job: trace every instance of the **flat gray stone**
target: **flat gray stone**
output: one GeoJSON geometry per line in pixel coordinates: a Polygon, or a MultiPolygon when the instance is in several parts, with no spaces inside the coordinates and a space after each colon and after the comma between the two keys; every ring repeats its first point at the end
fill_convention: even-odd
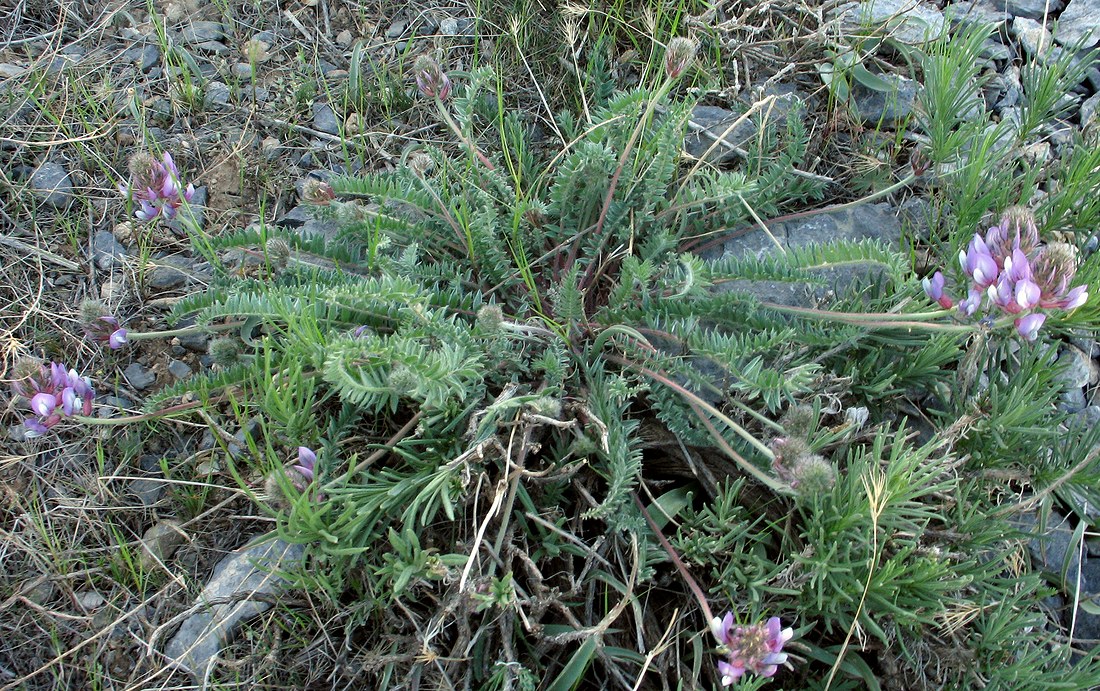
{"type": "Polygon", "coordinates": [[[315,129],[322,132],[333,135],[340,135],[340,123],[333,109],[329,104],[319,102],[314,104],[313,109],[313,124],[315,129]]]}
{"type": "Polygon", "coordinates": [[[212,81],[206,84],[203,96],[204,108],[209,109],[221,109],[229,105],[231,96],[230,88],[225,83],[218,81],[212,81]]]}
{"type": "MultiPolygon", "coordinates": [[[[233,52],[230,48],[220,41],[205,41],[196,43],[191,46],[194,50],[215,55],[224,56],[233,52]]],[[[208,73],[203,76],[210,76],[208,73]]]]}
{"type": "Polygon", "coordinates": [[[304,239],[321,236],[327,240],[334,240],[342,228],[333,220],[314,218],[306,206],[297,206],[275,222],[277,226],[294,230],[304,239]]]}
{"type": "Polygon", "coordinates": [[[1005,9],[1015,17],[1025,17],[1033,19],[1042,19],[1048,11],[1052,15],[1062,8],[1063,4],[1062,0],[1004,0],[1005,9]]]}
{"type": "Polygon", "coordinates": [[[842,33],[860,35],[869,30],[905,44],[920,45],[936,40],[942,36],[946,28],[945,15],[932,5],[916,0],[865,0],[861,2],[849,2],[837,8],[834,15],[842,33]]]}
{"type": "Polygon", "coordinates": [[[1012,35],[1016,37],[1027,56],[1047,55],[1053,46],[1053,35],[1037,21],[1032,19],[1017,16],[1012,22],[1011,31],[1012,35]]]}
{"type": "Polygon", "coordinates": [[[1095,384],[1099,374],[1096,364],[1090,356],[1075,346],[1067,344],[1062,349],[1057,361],[1059,369],[1058,378],[1067,389],[1076,388],[1082,388],[1091,384],[1095,384]]]}
{"type": "Polygon", "coordinates": [[[707,161],[717,164],[726,163],[739,158],[733,147],[745,149],[758,132],[759,117],[767,117],[774,122],[783,122],[789,113],[804,106],[805,100],[795,87],[788,85],[777,85],[759,96],[776,96],[772,106],[751,117],[742,119],[742,114],[725,108],[705,105],[695,106],[689,121],[689,131],[685,137],[685,151],[696,159],[705,156],[707,161]]]}
{"type": "Polygon", "coordinates": [[[168,364],[167,369],[172,376],[178,379],[183,379],[192,375],[192,370],[187,364],[179,360],[172,359],[168,364]]]}
{"type": "Polygon", "coordinates": [[[174,258],[165,257],[157,260],[157,264],[146,274],[146,285],[148,289],[160,291],[170,290],[182,287],[190,281],[189,269],[186,261],[174,258]]]}
{"type": "Polygon", "coordinates": [[[947,6],[947,17],[953,25],[969,26],[974,25],[991,25],[997,29],[1001,28],[1011,19],[1011,15],[1004,10],[1003,3],[997,3],[992,0],[962,0],[947,6]]]}
{"type": "Polygon", "coordinates": [[[110,231],[98,231],[92,236],[92,255],[97,268],[103,271],[109,271],[121,263],[128,254],[126,247],[119,243],[110,231]]]}
{"type": "Polygon", "coordinates": [[[68,171],[60,164],[53,162],[43,162],[30,176],[30,186],[34,193],[47,204],[53,207],[61,209],[67,208],[72,203],[72,183],[68,171]]]}
{"type": "Polygon", "coordinates": [[[917,81],[898,75],[887,74],[878,76],[893,86],[891,91],[879,91],[870,89],[856,82],[852,91],[852,100],[858,115],[865,123],[873,125],[880,123],[891,125],[896,124],[912,115],[919,88],[917,81]]]}
{"type": "Polygon", "coordinates": [[[153,385],[156,381],[156,377],[154,373],[140,364],[135,362],[127,366],[123,373],[125,378],[132,388],[139,390],[143,390],[153,385]]]}
{"type": "Polygon", "coordinates": [[[1080,108],[1080,123],[1082,128],[1086,127],[1096,116],[1098,109],[1100,109],[1100,91],[1083,102],[1080,108]]]}
{"type": "Polygon", "coordinates": [[[0,63],[0,79],[12,79],[21,75],[28,69],[11,63],[0,63]]]}
{"type": "Polygon", "coordinates": [[[285,585],[285,581],[273,571],[282,565],[288,565],[301,560],[305,550],[304,545],[287,543],[281,540],[275,539],[249,545],[228,555],[218,564],[212,577],[198,597],[197,604],[218,602],[187,618],[167,645],[164,653],[178,665],[198,679],[204,679],[219,653],[237,632],[242,621],[265,611],[271,607],[271,603],[252,599],[256,595],[269,596],[278,593],[285,585]]]}
{"type": "Polygon", "coordinates": [[[186,44],[196,44],[211,41],[220,41],[225,37],[226,33],[225,25],[219,22],[209,21],[193,21],[187,26],[183,28],[180,34],[180,41],[186,44]]]}
{"type": "MultiPolygon", "coordinates": [[[[802,218],[768,223],[768,227],[777,242],[785,248],[797,248],[839,240],[856,241],[870,239],[880,241],[891,247],[898,248],[902,235],[901,223],[898,218],[898,211],[888,203],[862,205],[840,211],[815,213],[802,218]]],[[[703,254],[707,259],[719,255],[740,257],[747,256],[761,256],[778,251],[776,245],[766,232],[757,227],[749,227],[742,235],[729,239],[717,251],[703,254]]]]}
{"type": "Polygon", "coordinates": [[[157,569],[182,545],[187,541],[187,535],[183,530],[179,521],[169,519],[160,521],[149,528],[141,538],[142,552],[139,558],[139,562],[146,571],[157,569]]]}
{"type": "Polygon", "coordinates": [[[1063,45],[1073,45],[1083,40],[1082,48],[1090,48],[1100,42],[1100,0],[1070,0],[1065,9],[1059,17],[1054,32],[1054,38],[1063,45]]]}

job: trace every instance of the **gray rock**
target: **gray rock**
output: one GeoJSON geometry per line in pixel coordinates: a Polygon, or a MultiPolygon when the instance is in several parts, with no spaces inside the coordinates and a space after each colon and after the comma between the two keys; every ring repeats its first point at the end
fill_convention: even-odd
{"type": "Polygon", "coordinates": [[[1010,20],[1011,16],[1008,12],[1004,11],[1003,3],[997,3],[992,0],[961,0],[947,6],[947,15],[952,25],[959,25],[968,26],[976,24],[992,25],[996,31],[1001,28],[1010,20]]]}
{"type": "Polygon", "coordinates": [[[179,547],[187,541],[187,534],[182,530],[180,522],[173,520],[162,520],[149,528],[141,538],[142,552],[139,558],[140,565],[147,571],[159,568],[179,547]]]}
{"type": "Polygon", "coordinates": [[[294,230],[304,239],[320,236],[328,240],[334,240],[341,228],[339,224],[331,220],[318,219],[313,217],[307,207],[299,205],[275,222],[277,226],[294,230]]]}
{"type": "Polygon", "coordinates": [[[804,99],[794,86],[780,85],[761,93],[760,97],[775,95],[772,107],[753,117],[742,119],[742,114],[721,107],[702,105],[694,107],[689,123],[690,132],[685,136],[685,149],[690,156],[700,158],[706,155],[709,162],[722,165],[739,157],[734,148],[744,149],[752,138],[757,136],[759,117],[767,117],[774,121],[782,122],[791,111],[803,107],[804,99]]]}
{"type": "Polygon", "coordinates": [[[0,79],[13,79],[23,74],[26,70],[26,68],[10,63],[0,63],[0,79]]]}
{"type": "Polygon", "coordinates": [[[916,81],[899,75],[886,74],[879,77],[893,85],[893,90],[887,92],[872,90],[857,82],[852,91],[852,97],[856,112],[865,123],[873,125],[880,123],[891,125],[897,123],[911,115],[917,98],[919,85],[916,81]]]}
{"type": "Polygon", "coordinates": [[[1017,16],[1013,21],[1011,29],[1012,35],[1016,37],[1027,55],[1031,56],[1046,55],[1050,52],[1053,45],[1053,38],[1050,32],[1041,24],[1035,20],[1017,16]]]}
{"type": "Polygon", "coordinates": [[[1065,9],[1059,17],[1054,34],[1055,40],[1064,45],[1074,45],[1083,40],[1082,48],[1089,48],[1100,42],[1100,0],[1070,0],[1065,9]]]}
{"type": "Polygon", "coordinates": [[[166,646],[165,654],[197,679],[204,679],[219,652],[236,633],[243,620],[265,611],[272,606],[269,602],[254,600],[255,595],[272,596],[284,588],[285,582],[277,573],[277,567],[300,561],[304,554],[305,546],[289,544],[281,540],[274,539],[266,542],[251,544],[229,555],[219,563],[213,576],[198,598],[198,604],[212,602],[233,601],[210,605],[207,609],[187,618],[166,646]]]}
{"type": "Polygon", "coordinates": [[[243,82],[251,81],[254,75],[252,65],[245,63],[235,63],[232,69],[233,77],[243,82]]]}
{"type": "Polygon", "coordinates": [[[154,384],[156,380],[155,374],[150,370],[138,363],[134,362],[126,367],[123,374],[128,383],[135,389],[140,390],[146,389],[154,384]]]}
{"type": "Polygon", "coordinates": [[[440,33],[446,36],[454,36],[458,34],[458,20],[454,18],[449,17],[441,20],[439,27],[440,33]]]}
{"type": "Polygon", "coordinates": [[[1083,410],[1088,404],[1084,393],[1082,389],[1074,388],[1063,391],[1060,396],[1060,401],[1058,408],[1068,413],[1077,413],[1083,410]]]}
{"type": "Polygon", "coordinates": [[[333,135],[340,135],[340,125],[339,120],[331,106],[326,103],[316,102],[313,107],[313,120],[314,128],[322,132],[333,135]]]}
{"type": "Polygon", "coordinates": [[[177,257],[165,257],[155,260],[156,264],[148,273],[146,277],[146,284],[148,288],[156,290],[168,290],[181,287],[190,281],[194,272],[191,264],[188,260],[177,257]]]}
{"type": "Polygon", "coordinates": [[[196,44],[211,41],[220,41],[226,36],[226,28],[222,23],[210,21],[193,21],[180,32],[180,41],[186,44],[196,44]]]}
{"type": "Polygon", "coordinates": [[[148,478],[142,478],[130,482],[128,488],[129,492],[139,500],[144,507],[149,508],[157,505],[163,498],[165,494],[165,483],[160,480],[148,478]]]}
{"type": "Polygon", "coordinates": [[[1033,19],[1042,19],[1048,10],[1052,14],[1056,12],[1064,6],[1062,0],[1004,0],[1005,9],[1015,17],[1025,17],[1033,19]]]}
{"type": "MultiPolygon", "coordinates": [[[[232,50],[222,42],[218,41],[203,41],[205,42],[196,43],[191,46],[194,50],[206,53],[222,56],[230,54],[232,50]]],[[[203,77],[211,77],[210,73],[203,71],[203,77]]]]}
{"type": "Polygon", "coordinates": [[[30,176],[29,184],[34,193],[47,204],[58,209],[68,208],[72,201],[72,183],[68,171],[60,164],[48,161],[41,164],[30,176]]]}
{"type": "Polygon", "coordinates": [[[1007,46],[997,40],[991,38],[986,40],[983,44],[980,56],[991,61],[1005,61],[1011,59],[1013,55],[1012,50],[1007,46]]]}
{"type": "Polygon", "coordinates": [[[397,39],[403,35],[407,27],[407,22],[401,19],[397,19],[392,22],[385,32],[385,37],[388,39],[397,39]]]}
{"type": "Polygon", "coordinates": [[[228,106],[230,102],[231,94],[229,87],[225,83],[218,81],[212,81],[206,84],[203,97],[204,109],[222,109],[228,106]]]}
{"type": "Polygon", "coordinates": [[[1089,405],[1076,414],[1078,424],[1088,428],[1094,427],[1100,423],[1100,406],[1096,405],[1089,405]]]}
{"type": "Polygon", "coordinates": [[[123,59],[135,65],[145,74],[154,67],[158,65],[160,61],[160,53],[158,47],[154,44],[149,43],[132,47],[123,53],[123,59]]]}
{"type": "Polygon", "coordinates": [[[1100,374],[1097,370],[1097,365],[1089,355],[1073,345],[1066,344],[1062,349],[1057,361],[1059,369],[1058,380],[1062,382],[1067,389],[1082,388],[1090,384],[1095,384],[1100,374]]]}
{"type": "Polygon", "coordinates": [[[93,259],[97,267],[103,271],[109,271],[119,264],[128,254],[127,248],[117,241],[112,233],[108,231],[98,231],[93,235],[92,244],[93,259]]]}
{"type": "Polygon", "coordinates": [[[896,210],[887,203],[869,204],[834,212],[823,212],[792,220],[767,223],[775,242],[762,230],[757,227],[751,227],[742,235],[729,239],[716,253],[727,256],[759,256],[777,251],[776,241],[785,248],[795,248],[841,240],[855,241],[869,239],[877,240],[896,248],[901,238],[901,224],[896,214],[896,210]]]}
{"type": "Polygon", "coordinates": [[[849,2],[837,8],[834,15],[839,23],[840,30],[845,34],[860,34],[869,29],[905,44],[920,45],[940,38],[945,31],[946,23],[943,14],[932,5],[916,0],[865,0],[861,2],[849,2]]]}
{"type": "Polygon", "coordinates": [[[210,342],[210,335],[205,333],[195,333],[177,337],[181,346],[188,351],[198,353],[206,353],[210,342]]]}
{"type": "MultiPolygon", "coordinates": [[[[777,252],[776,241],[785,248],[797,248],[839,240],[876,239],[896,248],[901,240],[901,223],[895,215],[895,211],[888,203],[861,206],[836,212],[815,214],[809,217],[768,224],[775,242],[760,228],[752,228],[741,236],[730,239],[721,247],[702,256],[709,258],[720,256],[759,257],[777,252]]],[[[864,282],[881,276],[884,267],[873,262],[826,267],[816,270],[814,283],[806,284],[772,281],[739,280],[723,283],[717,288],[721,292],[742,292],[762,301],[791,306],[811,307],[828,298],[830,294],[846,292],[855,282],[864,282]]]]}
{"type": "Polygon", "coordinates": [[[93,591],[83,591],[75,594],[75,598],[78,605],[85,611],[89,611],[97,609],[106,602],[106,598],[100,593],[93,591]]]}
{"type": "Polygon", "coordinates": [[[1100,106],[1100,91],[1083,102],[1080,108],[1080,124],[1082,128],[1088,126],[1091,121],[1096,118],[1096,114],[1100,106]]]}
{"type": "Polygon", "coordinates": [[[1086,72],[1086,82],[1096,91],[1100,91],[1100,68],[1094,67],[1089,67],[1086,72]]]}
{"type": "Polygon", "coordinates": [[[167,368],[170,374],[179,380],[191,376],[192,372],[191,368],[185,363],[179,360],[172,359],[169,363],[167,368]]]}

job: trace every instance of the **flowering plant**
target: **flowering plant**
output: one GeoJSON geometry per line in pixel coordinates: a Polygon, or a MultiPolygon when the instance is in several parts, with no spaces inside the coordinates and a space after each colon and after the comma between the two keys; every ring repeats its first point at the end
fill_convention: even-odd
{"type": "Polygon", "coordinates": [[[119,190],[140,206],[134,216],[140,221],[151,221],[160,216],[170,220],[175,216],[179,207],[185,202],[191,201],[195,193],[195,187],[191,184],[181,189],[180,175],[170,153],[165,152],[161,161],[148,154],[137,154],[130,161],[131,182],[119,184],[119,190]]]}
{"type": "MultiPolygon", "coordinates": [[[[1005,211],[999,224],[988,229],[985,235],[976,233],[965,250],[960,252],[960,264],[963,271],[971,280],[966,297],[958,302],[959,315],[970,317],[983,312],[987,314],[998,312],[1011,316],[1018,333],[1028,341],[1034,341],[1047,316],[1042,310],[1058,309],[1070,311],[1086,303],[1088,295],[1086,286],[1069,287],[1077,270],[1076,248],[1064,243],[1040,244],[1036,224],[1030,211],[1016,207],[1005,211]]],[[[956,302],[944,292],[945,278],[938,270],[932,277],[923,279],[923,286],[927,295],[946,309],[953,307],[956,302]]]]}
{"type": "Polygon", "coordinates": [[[782,652],[783,647],[793,636],[793,628],[783,628],[779,617],[771,617],[765,622],[747,626],[735,625],[732,612],[728,612],[724,618],[715,617],[711,623],[712,632],[718,640],[720,649],[727,659],[719,662],[718,666],[723,686],[731,685],[748,671],[763,677],[772,677],[787,660],[788,655],[782,652]]]}
{"type": "Polygon", "coordinates": [[[77,414],[90,415],[95,394],[89,379],[81,376],[73,369],[66,370],[63,364],[54,362],[49,366],[28,361],[20,368],[26,373],[11,384],[16,396],[25,400],[32,413],[22,421],[29,437],[41,436],[63,419],[77,414]]]}

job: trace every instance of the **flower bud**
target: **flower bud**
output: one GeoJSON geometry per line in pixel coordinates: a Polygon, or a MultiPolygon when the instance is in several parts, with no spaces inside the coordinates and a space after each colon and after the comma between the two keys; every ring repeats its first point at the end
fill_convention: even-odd
{"type": "Polygon", "coordinates": [[[239,341],[233,338],[224,337],[213,340],[210,344],[209,352],[214,363],[220,367],[227,368],[232,366],[240,362],[241,349],[239,341]]]}
{"type": "Polygon", "coordinates": [[[677,79],[693,61],[697,50],[697,44],[691,39],[684,37],[676,37],[671,40],[667,46],[664,65],[667,76],[671,79],[677,79]]]}
{"type": "Polygon", "coordinates": [[[836,485],[836,470],[830,462],[821,456],[815,454],[804,457],[791,468],[791,487],[797,490],[800,495],[809,496],[821,494],[829,491],[836,485]]]}
{"type": "Polygon", "coordinates": [[[303,200],[307,203],[314,205],[323,206],[327,205],[335,199],[335,193],[333,189],[327,182],[312,177],[307,180],[303,186],[303,200]]]}
{"type": "Polygon", "coordinates": [[[477,324],[484,333],[495,333],[500,331],[504,317],[503,312],[500,306],[496,304],[490,304],[482,307],[477,314],[477,324]]]}
{"type": "Polygon", "coordinates": [[[451,90],[451,81],[435,59],[425,54],[418,57],[414,63],[413,69],[416,82],[420,93],[428,98],[437,98],[441,100],[447,100],[451,90]]]}

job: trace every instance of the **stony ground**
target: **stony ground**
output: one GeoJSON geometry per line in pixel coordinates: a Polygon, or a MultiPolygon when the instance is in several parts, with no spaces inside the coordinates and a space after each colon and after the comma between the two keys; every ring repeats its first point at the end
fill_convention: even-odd
{"type": "MultiPolygon", "coordinates": [[[[91,368],[103,417],[140,409],[146,396],[211,365],[206,336],[183,336],[104,356],[81,339],[74,307],[85,297],[101,298],[135,330],[162,328],[165,310],[208,280],[210,268],[192,254],[181,232],[131,222],[116,188],[134,151],[168,149],[197,188],[202,227],[211,235],[261,222],[303,226],[297,198],[306,177],[396,165],[408,142],[441,135],[416,107],[415,90],[406,75],[413,56],[432,49],[447,55],[449,69],[466,69],[482,50],[495,48],[516,76],[528,69],[509,46],[502,10],[459,3],[417,4],[315,0],[134,1],[10,0],[0,7],[0,251],[5,268],[0,283],[0,342],[5,368],[27,353],[91,368]]],[[[26,442],[15,408],[6,405],[0,478],[0,688],[87,688],[93,677],[109,688],[183,688],[194,680],[168,667],[165,644],[222,557],[269,527],[223,466],[222,451],[241,454],[248,425],[216,420],[158,427],[154,435],[140,425],[91,434],[90,443],[26,442]]],[[[1100,41],[1100,1],[1089,0],[967,0],[949,4],[881,1],[874,3],[719,2],[684,24],[710,33],[731,56],[723,87],[707,94],[685,147],[689,153],[736,165],[741,144],[756,133],[750,126],[728,129],[747,105],[773,95],[776,117],[793,102],[809,103],[818,156],[808,175],[833,181],[828,193],[839,202],[885,186],[901,165],[892,128],[912,113],[918,86],[900,73],[889,71],[890,92],[855,87],[850,110],[838,116],[818,75],[831,34],[853,30],[860,18],[886,24],[899,40],[917,43],[946,27],[945,9],[961,22],[990,21],[998,31],[988,42],[986,103],[1000,119],[1021,118],[1019,60],[1037,55],[1055,59],[1079,40],[1085,47],[1100,41]]],[[[923,218],[919,186],[869,205],[774,227],[789,245],[839,237],[873,237],[897,242],[903,223],[919,225],[923,218]]],[[[1092,424],[1100,421],[1100,346],[1087,336],[1062,347],[1069,368],[1062,403],[1092,424]]],[[[1038,164],[1058,156],[1074,130],[1096,127],[1100,95],[1100,65],[1091,65],[1071,96],[1062,121],[1051,123],[1031,153],[1038,164]]],[[[1068,557],[1064,540],[1036,553],[1054,569],[1075,558],[1069,571],[1086,592],[1100,592],[1100,548],[1068,557]]],[[[528,55],[539,59],[560,49],[546,36],[556,26],[554,8],[535,2],[524,19],[528,55]]],[[[265,669],[308,668],[316,660],[265,658],[239,636],[233,658],[257,680],[265,669]]],[[[551,99],[561,70],[549,59],[531,68],[551,99]]],[[[1082,611],[1076,621],[1079,638],[1100,638],[1100,618],[1082,611]]],[[[617,68],[626,84],[638,73],[625,41],[617,68]]],[[[539,109],[542,96],[528,86],[515,92],[516,102],[539,109]]],[[[752,235],[737,240],[739,251],[757,251],[767,245],[752,235]]],[[[309,594],[295,594],[303,611],[309,612],[309,594]]],[[[317,689],[339,685],[318,679],[317,689]]]]}

